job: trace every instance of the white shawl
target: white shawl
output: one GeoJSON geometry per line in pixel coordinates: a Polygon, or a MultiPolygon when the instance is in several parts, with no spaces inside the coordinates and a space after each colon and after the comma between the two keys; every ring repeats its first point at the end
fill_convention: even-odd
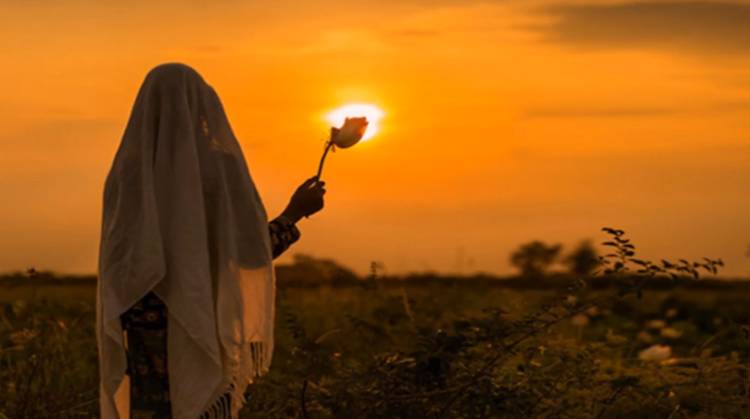
{"type": "Polygon", "coordinates": [[[249,173],[245,160],[216,93],[194,69],[181,64],[163,64],[151,70],[140,88],[129,121],[106,182],[104,192],[97,301],[97,333],[99,349],[101,418],[129,418],[129,383],[126,371],[125,342],[119,316],[150,291],[154,291],[168,307],[167,351],[170,397],[174,419],[195,419],[207,412],[209,417],[235,418],[244,401],[243,392],[253,379],[269,369],[273,347],[275,285],[266,212],[249,173]],[[231,412],[221,396],[228,392],[232,393],[231,412]]]}

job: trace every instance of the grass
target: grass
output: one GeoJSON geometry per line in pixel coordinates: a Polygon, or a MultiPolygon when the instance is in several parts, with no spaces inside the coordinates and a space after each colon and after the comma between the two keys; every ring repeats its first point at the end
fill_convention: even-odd
{"type": "MultiPolygon", "coordinates": [[[[276,347],[272,371],[248,389],[249,402],[240,415],[244,418],[423,418],[750,418],[750,305],[750,283],[698,279],[702,270],[715,274],[722,261],[655,263],[635,258],[635,248],[620,230],[604,229],[613,240],[605,243],[613,252],[601,259],[601,277],[558,276],[501,280],[486,277],[444,278],[428,275],[401,278],[357,278],[326,260],[317,266],[308,257],[298,266],[281,268],[277,308],[276,347]]],[[[30,278],[15,274],[0,283],[0,418],[88,418],[97,416],[97,355],[94,328],[94,278],[63,278],[39,273],[30,278]]]]}
{"type": "MultiPolygon", "coordinates": [[[[644,298],[628,297],[609,308],[584,312],[585,322],[579,317],[554,325],[505,366],[517,369],[507,378],[508,371],[496,370],[496,376],[542,390],[548,381],[581,380],[562,392],[556,402],[540,394],[531,416],[564,408],[579,415],[581,406],[590,406],[593,395],[585,391],[584,381],[595,378],[594,372],[580,370],[584,364],[611,371],[611,375],[638,383],[620,391],[611,404],[597,403],[588,410],[590,417],[597,417],[603,406],[609,406],[602,417],[629,417],[637,406],[634,388],[640,386],[663,395],[661,403],[649,405],[654,417],[668,417],[670,408],[684,417],[742,417],[747,384],[745,368],[750,352],[750,345],[744,335],[743,326],[750,323],[749,292],[729,284],[709,290],[686,287],[646,291],[644,298]],[[703,368],[728,369],[738,381],[713,383],[708,379],[682,396],[669,396],[680,391],[679,381],[697,374],[699,362],[703,368]],[[648,362],[637,359],[640,351],[656,344],[668,345],[673,352],[668,362],[648,362]],[[559,361],[586,353],[589,358],[577,361],[566,370],[559,361]],[[524,376],[519,368],[548,370],[540,377],[524,376]],[[738,410],[715,413],[706,406],[717,403],[738,410]],[[557,360],[536,357],[544,346],[557,360]],[[678,331],[680,336],[662,336],[666,327],[678,331]],[[663,325],[650,326],[652,320],[663,320],[663,325]]],[[[353,379],[347,373],[366,374],[373,363],[380,366],[382,355],[414,354],[425,348],[420,339],[434,337],[439,330],[456,337],[455,322],[484,316],[488,310],[502,309],[506,321],[517,321],[552,299],[558,291],[550,288],[541,291],[505,287],[502,283],[479,285],[466,280],[427,280],[422,282],[374,284],[370,282],[347,286],[280,287],[276,353],[272,372],[250,391],[250,403],[243,413],[243,417],[345,417],[335,411],[335,404],[346,405],[350,400],[326,400],[322,392],[332,381],[353,379]],[[300,360],[300,332],[314,341],[323,336],[317,348],[302,350],[306,358],[300,360]],[[298,395],[307,381],[309,389],[304,413],[298,395]],[[320,366],[311,360],[318,355],[320,360],[320,366]],[[331,367],[342,371],[318,370],[331,367]]],[[[0,286],[0,366],[0,411],[9,418],[65,417],[97,417],[97,380],[93,282],[34,284],[31,279],[24,284],[0,286]]],[[[484,412],[453,412],[445,417],[503,417],[502,406],[484,412]]],[[[533,405],[527,400],[527,406],[506,406],[508,418],[533,405]]],[[[389,408],[376,407],[368,417],[388,417],[389,408]]],[[[437,358],[449,358],[434,342],[427,345],[437,358]]],[[[590,294],[607,294],[608,290],[594,290],[590,294]]],[[[400,379],[399,374],[381,379],[400,379]]],[[[440,400],[428,402],[439,406],[440,400]]]]}

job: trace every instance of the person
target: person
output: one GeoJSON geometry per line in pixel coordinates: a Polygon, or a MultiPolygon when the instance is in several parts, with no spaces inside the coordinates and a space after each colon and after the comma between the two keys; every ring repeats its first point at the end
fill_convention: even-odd
{"type": "Polygon", "coordinates": [[[284,212],[270,222],[217,94],[194,69],[184,64],[172,63],[157,66],[148,73],[140,89],[104,187],[97,298],[97,336],[99,349],[101,418],[236,418],[245,400],[243,396],[248,385],[269,369],[273,347],[275,283],[272,261],[300,238],[297,221],[324,208],[325,184],[316,178],[307,179],[293,194],[284,212]]]}

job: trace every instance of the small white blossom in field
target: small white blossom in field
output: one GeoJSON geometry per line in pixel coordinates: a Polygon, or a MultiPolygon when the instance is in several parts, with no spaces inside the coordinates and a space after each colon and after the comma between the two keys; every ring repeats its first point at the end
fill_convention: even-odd
{"type": "Polygon", "coordinates": [[[670,327],[666,327],[666,328],[661,329],[660,333],[663,337],[672,339],[676,339],[682,336],[682,332],[676,329],[670,327]]]}
{"type": "Polygon", "coordinates": [[[670,358],[672,353],[671,347],[667,345],[662,345],[658,344],[650,347],[641,351],[638,356],[640,360],[647,361],[662,361],[670,358]]]}
{"type": "Polygon", "coordinates": [[[628,339],[624,336],[618,335],[613,332],[612,329],[608,329],[606,336],[606,338],[607,342],[612,344],[615,345],[620,345],[624,344],[628,342],[628,339]]]}
{"type": "Polygon", "coordinates": [[[586,310],[586,314],[590,317],[595,317],[599,315],[600,313],[600,309],[594,305],[586,310]]]}
{"type": "Polygon", "coordinates": [[[696,368],[699,366],[695,358],[670,358],[660,362],[661,365],[668,366],[680,366],[696,368]]]}
{"type": "Polygon", "coordinates": [[[571,318],[571,323],[576,326],[583,327],[589,324],[589,317],[584,314],[577,314],[571,318]]]}
{"type": "Polygon", "coordinates": [[[637,334],[636,339],[639,341],[646,343],[651,343],[653,340],[653,336],[649,333],[646,331],[642,331],[637,334]]]}
{"type": "Polygon", "coordinates": [[[16,331],[10,334],[10,339],[13,344],[18,345],[24,345],[39,335],[39,333],[37,330],[27,329],[21,329],[23,330],[16,331]]]}
{"type": "Polygon", "coordinates": [[[664,320],[658,319],[654,319],[656,320],[651,320],[647,322],[646,323],[646,328],[651,329],[661,329],[665,327],[666,327],[666,323],[664,320]]]}

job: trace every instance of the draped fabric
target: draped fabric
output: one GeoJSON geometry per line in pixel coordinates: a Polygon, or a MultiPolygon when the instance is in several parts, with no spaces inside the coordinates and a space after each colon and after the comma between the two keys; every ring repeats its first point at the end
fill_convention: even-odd
{"type": "Polygon", "coordinates": [[[205,413],[217,417],[235,417],[244,402],[243,395],[248,383],[268,370],[272,355],[275,288],[267,215],[217,94],[194,69],[181,64],[164,64],[150,71],[140,88],[121,142],[105,184],[104,193],[97,298],[97,333],[99,348],[101,418],[128,418],[128,404],[125,345],[120,316],[149,292],[154,292],[168,307],[168,353],[169,391],[174,419],[195,419],[205,413]],[[231,396],[231,411],[227,413],[224,401],[228,392],[231,396]]]}

